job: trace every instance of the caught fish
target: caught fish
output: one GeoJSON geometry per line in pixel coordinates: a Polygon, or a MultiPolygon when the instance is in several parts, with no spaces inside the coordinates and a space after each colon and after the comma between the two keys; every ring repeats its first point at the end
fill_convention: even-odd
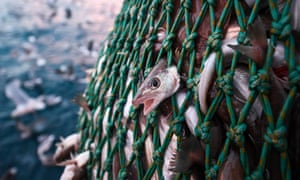
{"type": "Polygon", "coordinates": [[[153,110],[165,99],[169,97],[175,93],[178,89],[180,85],[180,79],[179,75],[175,66],[170,67],[166,68],[166,61],[162,59],[153,69],[145,80],[139,88],[132,102],[133,105],[137,107],[141,104],[144,104],[144,115],[148,114],[153,110]]]}
{"type": "MultiPolygon", "coordinates": [[[[171,140],[165,152],[164,157],[164,161],[162,169],[163,171],[163,175],[164,179],[169,180],[174,179],[176,175],[176,172],[170,169],[170,165],[172,160],[173,155],[177,148],[177,139],[178,139],[176,135],[172,135],[171,140]]],[[[158,124],[160,141],[161,143],[164,142],[165,139],[170,127],[170,119],[172,114],[169,114],[165,116],[164,115],[160,115],[158,119],[158,124]]]]}
{"type": "Polygon", "coordinates": [[[79,167],[78,167],[74,164],[70,164],[65,167],[63,172],[60,178],[60,180],[80,180],[84,179],[86,175],[86,171],[83,169],[79,167]]]}
{"type": "Polygon", "coordinates": [[[291,21],[292,29],[296,30],[296,31],[300,32],[300,1],[298,0],[293,0],[292,3],[290,11],[291,13],[291,21]]]}
{"type": "Polygon", "coordinates": [[[59,143],[57,144],[57,148],[54,155],[54,159],[57,164],[60,163],[70,157],[71,152],[78,150],[80,141],[80,134],[76,133],[74,134],[72,134],[65,138],[61,138],[61,143],[59,143]]]}
{"type": "Polygon", "coordinates": [[[76,156],[76,157],[70,160],[65,161],[59,164],[60,165],[66,166],[60,178],[62,180],[78,180],[85,179],[86,174],[86,170],[85,168],[89,160],[90,155],[90,151],[84,151],[76,156]]]}
{"type": "Polygon", "coordinates": [[[268,44],[267,38],[263,24],[260,19],[259,16],[254,23],[249,25],[247,30],[248,36],[252,45],[253,46],[240,45],[242,44],[236,45],[231,45],[229,44],[228,46],[251,58],[253,60],[261,67],[263,65],[266,52],[268,44]]]}
{"type": "MultiPolygon", "coordinates": [[[[290,9],[291,19],[291,24],[292,30],[300,31],[300,13],[299,15],[300,9],[300,4],[299,0],[292,0],[290,9]]],[[[266,19],[271,22],[271,19],[268,18],[267,15],[265,15],[264,9],[268,7],[268,1],[260,1],[262,2],[256,4],[260,5],[258,7],[259,11],[259,15],[264,16],[264,19],[266,19]]],[[[276,2],[278,6],[279,11],[282,12],[283,7],[286,3],[288,1],[282,0],[278,0],[278,2],[276,2]]],[[[245,0],[245,1],[248,6],[252,8],[255,4],[257,1],[253,0],[245,0]]],[[[264,23],[268,23],[270,22],[266,22],[264,23]]]]}
{"type": "Polygon", "coordinates": [[[227,180],[229,179],[240,180],[244,179],[243,172],[243,168],[240,162],[240,157],[239,153],[235,150],[231,150],[220,170],[218,174],[218,180],[227,180]]]}
{"type": "Polygon", "coordinates": [[[45,109],[46,106],[44,102],[38,98],[31,98],[28,94],[27,96],[26,92],[21,89],[21,81],[17,79],[15,79],[7,84],[5,87],[5,94],[9,99],[13,101],[16,106],[16,108],[12,111],[11,116],[13,117],[17,117],[30,113],[34,112],[38,110],[42,110],[45,109]]]}
{"type": "Polygon", "coordinates": [[[196,139],[196,137],[192,135],[188,135],[190,136],[184,138],[179,144],[177,149],[173,154],[173,156],[170,161],[169,168],[170,171],[185,173],[187,173],[191,170],[191,175],[195,177],[195,179],[205,178],[204,177],[204,168],[203,170],[205,156],[204,153],[204,148],[203,150],[204,145],[200,143],[200,141],[196,139]],[[192,170],[197,168],[197,171],[192,170]]]}
{"type": "MultiPolygon", "coordinates": [[[[260,66],[262,66],[264,62],[265,53],[268,42],[266,38],[265,32],[263,28],[255,28],[258,26],[262,27],[262,22],[259,20],[252,25],[249,25],[248,35],[253,46],[246,46],[237,44],[237,40],[235,39],[228,40],[224,40],[221,49],[224,56],[224,66],[227,67],[231,64],[231,60],[235,51],[236,50],[248,57],[249,57],[260,66]]],[[[205,113],[207,112],[207,96],[209,89],[214,81],[216,74],[216,68],[215,70],[216,62],[216,53],[214,52],[209,55],[209,56],[205,62],[204,67],[201,73],[200,78],[198,85],[198,92],[200,107],[202,112],[205,113]]],[[[279,42],[275,48],[273,56],[272,67],[275,71],[278,68],[282,69],[282,68],[287,66],[283,53],[284,49],[283,43],[279,42]]],[[[247,59],[243,58],[240,58],[238,63],[247,64],[247,59]]],[[[287,70],[284,75],[287,76],[287,70]]]]}

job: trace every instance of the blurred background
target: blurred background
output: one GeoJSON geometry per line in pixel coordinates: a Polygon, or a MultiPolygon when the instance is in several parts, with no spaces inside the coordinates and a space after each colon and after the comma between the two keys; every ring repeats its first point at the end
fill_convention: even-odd
{"type": "Polygon", "coordinates": [[[64,137],[75,132],[78,120],[78,114],[79,106],[73,103],[72,99],[78,94],[82,94],[87,84],[86,71],[95,65],[100,48],[103,46],[106,36],[113,27],[114,19],[122,5],[122,0],[20,0],[16,1],[6,0],[0,0],[0,7],[0,136],[0,179],[59,179],[63,168],[54,166],[50,159],[55,149],[55,143],[59,142],[60,137],[64,137]]]}

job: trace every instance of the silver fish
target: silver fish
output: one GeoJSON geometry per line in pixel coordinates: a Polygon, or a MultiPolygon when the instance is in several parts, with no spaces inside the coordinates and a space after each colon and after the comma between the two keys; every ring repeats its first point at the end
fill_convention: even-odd
{"type": "MultiPolygon", "coordinates": [[[[266,36],[260,34],[265,34],[265,31],[261,28],[255,28],[252,26],[262,26],[258,20],[254,25],[250,26],[251,31],[248,32],[250,37],[250,41],[256,46],[250,46],[238,45],[236,39],[224,40],[221,49],[224,56],[224,65],[225,67],[231,64],[231,60],[234,53],[234,49],[238,51],[246,56],[251,57],[260,67],[263,63],[263,59],[266,47],[268,43],[266,36]]],[[[208,106],[207,103],[207,97],[208,91],[214,81],[216,74],[216,53],[212,52],[209,56],[205,62],[204,67],[200,75],[200,79],[198,85],[198,91],[200,107],[202,112],[206,114],[208,106]]],[[[286,63],[283,52],[284,51],[284,47],[283,43],[279,42],[275,48],[273,56],[272,68],[276,68],[286,66],[286,63]]],[[[241,63],[247,64],[246,58],[240,58],[239,61],[241,63]]]]}
{"type": "Polygon", "coordinates": [[[70,160],[65,161],[59,164],[60,165],[66,166],[60,178],[62,180],[76,180],[85,179],[86,174],[86,170],[85,168],[87,164],[90,157],[90,151],[84,151],[76,156],[76,157],[70,160]]]}
{"type": "Polygon", "coordinates": [[[162,59],[153,69],[145,80],[142,84],[134,98],[132,102],[133,105],[137,107],[138,105],[143,104],[144,104],[144,115],[148,114],[153,110],[165,99],[169,97],[175,93],[178,89],[180,85],[180,79],[179,75],[175,66],[170,67],[166,68],[166,61],[162,59]]]}
{"type": "Polygon", "coordinates": [[[79,133],[75,133],[70,135],[65,138],[61,138],[61,142],[57,144],[57,148],[54,154],[54,159],[57,164],[62,162],[68,158],[70,157],[71,152],[76,151],[78,150],[80,141],[80,135],[79,133]]]}
{"type": "MultiPolygon", "coordinates": [[[[176,172],[173,171],[169,168],[173,154],[176,150],[177,146],[177,136],[173,134],[170,142],[166,150],[164,155],[163,172],[164,179],[169,180],[174,179],[176,175],[176,172]]],[[[170,123],[169,120],[171,116],[171,114],[170,114],[166,116],[160,115],[158,122],[159,124],[159,128],[160,142],[164,142],[165,139],[170,127],[170,123]]]]}

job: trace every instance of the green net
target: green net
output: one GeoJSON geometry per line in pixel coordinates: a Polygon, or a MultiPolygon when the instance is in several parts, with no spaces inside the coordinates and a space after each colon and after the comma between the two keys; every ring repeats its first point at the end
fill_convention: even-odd
{"type": "Polygon", "coordinates": [[[296,62],[295,41],[290,23],[291,16],[290,11],[292,1],[288,0],[278,2],[274,0],[265,1],[257,0],[251,5],[239,0],[203,0],[199,1],[183,0],[155,0],[151,1],[141,0],[125,0],[121,12],[116,18],[114,28],[108,37],[107,43],[100,53],[94,73],[85,93],[85,97],[91,110],[90,114],[81,109],[79,129],[81,133],[80,151],[90,150],[90,156],[87,168],[88,179],[232,179],[292,179],[292,174],[296,174],[298,157],[290,141],[295,143],[295,138],[287,139],[291,121],[300,121],[291,117],[293,106],[299,93],[300,75],[300,67],[296,62]],[[142,107],[133,107],[131,102],[141,83],[141,75],[147,77],[150,71],[162,58],[167,60],[168,66],[175,65],[181,77],[181,89],[148,115],[143,117],[142,107]],[[268,33],[268,44],[265,57],[261,65],[235,51],[229,61],[222,50],[224,41],[229,33],[230,27],[238,27],[235,38],[239,44],[249,45],[248,25],[254,23],[258,16],[262,17],[268,33]],[[206,110],[199,94],[199,84],[205,68],[205,62],[213,52],[215,56],[215,63],[213,67],[216,75],[206,95],[208,105],[206,110]],[[283,55],[288,74],[280,81],[274,80],[273,55],[279,42],[283,45],[283,55]],[[239,72],[247,72],[246,88],[249,93],[244,100],[239,100],[236,88],[242,81],[237,81],[239,72]],[[287,82],[288,88],[282,88],[282,82],[287,82]],[[241,64],[242,57],[246,63],[241,64]],[[295,158],[291,160],[291,153],[295,158]]]}

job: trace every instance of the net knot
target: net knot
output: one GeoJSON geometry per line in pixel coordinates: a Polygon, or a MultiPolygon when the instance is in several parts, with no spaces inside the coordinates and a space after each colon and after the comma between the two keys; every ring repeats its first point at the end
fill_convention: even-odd
{"type": "Polygon", "coordinates": [[[232,95],[233,93],[233,74],[232,72],[228,72],[228,73],[222,76],[217,78],[216,81],[218,89],[222,90],[226,95],[232,95]]]}
{"type": "Polygon", "coordinates": [[[290,87],[296,86],[300,87],[300,66],[297,66],[289,75],[289,81],[290,87]]]}
{"type": "Polygon", "coordinates": [[[248,180],[253,180],[262,179],[263,175],[262,170],[260,169],[259,169],[255,170],[255,171],[251,173],[252,174],[244,179],[248,180]]]}
{"type": "Polygon", "coordinates": [[[118,72],[119,70],[119,65],[118,64],[114,64],[112,67],[112,71],[114,72],[118,72]]]}
{"type": "Polygon", "coordinates": [[[282,126],[274,130],[272,130],[269,128],[267,128],[267,131],[265,135],[264,134],[264,139],[269,143],[274,145],[275,148],[281,152],[285,150],[286,150],[287,145],[286,138],[286,127],[284,126],[282,126]]]}
{"type": "Polygon", "coordinates": [[[111,158],[107,158],[104,163],[104,168],[103,166],[104,171],[111,172],[112,166],[113,161],[112,160],[111,158]]]}
{"type": "Polygon", "coordinates": [[[134,80],[138,80],[139,75],[138,77],[139,69],[137,66],[135,69],[134,67],[131,71],[131,74],[130,74],[133,79],[134,80]]]}
{"type": "Polygon", "coordinates": [[[116,43],[117,47],[115,48],[119,49],[123,49],[121,48],[124,44],[126,39],[124,36],[121,36],[117,41],[116,43]]]}
{"type": "Polygon", "coordinates": [[[251,91],[252,90],[257,90],[261,93],[268,93],[269,89],[270,89],[269,78],[267,71],[263,69],[260,69],[257,74],[250,77],[250,81],[249,82],[251,91]]]}
{"type": "Polygon", "coordinates": [[[217,31],[215,32],[209,36],[208,40],[207,41],[207,45],[212,48],[212,49],[216,51],[220,49],[222,44],[221,40],[223,37],[222,33],[217,31]]]}
{"type": "Polygon", "coordinates": [[[107,128],[105,129],[107,129],[106,133],[108,138],[111,138],[113,135],[114,124],[112,122],[107,124],[107,128]]]}
{"type": "Polygon", "coordinates": [[[171,0],[168,0],[165,4],[164,9],[165,7],[165,9],[168,13],[172,13],[174,8],[174,6],[171,0]]]}
{"type": "Polygon", "coordinates": [[[142,156],[141,155],[142,150],[143,146],[143,141],[141,139],[137,140],[133,145],[133,148],[134,154],[138,157],[142,156]]]}
{"type": "Polygon", "coordinates": [[[181,2],[180,2],[184,8],[187,8],[185,9],[190,10],[192,6],[192,4],[191,0],[181,0],[181,2]]]}
{"type": "Polygon", "coordinates": [[[127,65],[125,65],[121,67],[120,70],[121,74],[120,75],[120,79],[125,80],[127,79],[129,68],[127,65]]]}
{"type": "Polygon", "coordinates": [[[244,43],[247,38],[247,33],[245,31],[241,31],[238,33],[237,42],[240,43],[244,43]]]}
{"type": "Polygon", "coordinates": [[[126,143],[126,129],[122,128],[119,128],[117,132],[117,134],[118,142],[119,142],[121,147],[124,147],[126,143]]]}
{"type": "Polygon", "coordinates": [[[210,136],[209,135],[209,129],[207,123],[203,123],[199,126],[198,124],[195,128],[194,133],[195,131],[195,136],[199,137],[203,142],[207,144],[209,141],[210,136]]]}
{"type": "Polygon", "coordinates": [[[216,0],[207,0],[207,3],[211,6],[215,6],[216,4],[216,0]]]}
{"type": "Polygon", "coordinates": [[[158,8],[155,6],[151,6],[150,9],[150,16],[153,17],[157,15],[158,13],[158,8]]]}
{"type": "Polygon", "coordinates": [[[127,41],[125,43],[124,48],[125,46],[125,51],[126,53],[124,54],[128,54],[127,50],[128,51],[131,50],[132,47],[134,42],[134,38],[127,38],[127,41]]]}
{"type": "Polygon", "coordinates": [[[197,80],[193,78],[189,78],[188,80],[187,78],[186,85],[187,83],[187,88],[192,89],[192,88],[197,86],[198,82],[197,80]]]}
{"type": "Polygon", "coordinates": [[[122,110],[127,101],[125,98],[120,98],[117,104],[117,109],[122,110]]]}
{"type": "Polygon", "coordinates": [[[122,168],[122,170],[121,168],[118,175],[118,179],[123,180],[128,179],[128,175],[127,170],[126,168],[122,168]]]}
{"type": "Polygon", "coordinates": [[[154,152],[153,155],[153,159],[154,163],[157,163],[155,164],[160,165],[163,161],[163,153],[160,147],[159,149],[154,152]]]}
{"type": "Polygon", "coordinates": [[[182,134],[181,129],[182,131],[182,123],[184,122],[185,118],[184,116],[180,115],[178,116],[177,116],[175,120],[172,122],[174,126],[173,127],[173,131],[176,136],[181,136],[182,134]]]}
{"type": "Polygon", "coordinates": [[[195,40],[198,35],[197,32],[194,32],[192,33],[184,40],[183,45],[186,50],[190,51],[194,48],[194,44],[195,40]]]}
{"type": "Polygon", "coordinates": [[[149,121],[149,122],[153,127],[157,126],[157,118],[158,120],[157,113],[154,111],[152,111],[147,117],[147,121],[149,121]]]}
{"type": "Polygon", "coordinates": [[[214,164],[211,168],[206,171],[207,178],[208,176],[209,178],[207,179],[216,179],[217,177],[217,173],[219,169],[218,165],[214,164]]]}
{"type": "Polygon", "coordinates": [[[146,5],[142,5],[138,14],[138,18],[141,19],[145,19],[145,18],[147,14],[147,6],[146,5]]]}
{"type": "Polygon", "coordinates": [[[162,45],[162,46],[165,50],[169,50],[171,48],[174,38],[175,40],[176,35],[175,34],[170,32],[166,37],[163,42],[162,45]]]}
{"type": "Polygon", "coordinates": [[[290,14],[286,14],[288,15],[282,15],[280,19],[276,21],[273,21],[271,26],[272,26],[270,30],[270,32],[278,36],[280,38],[278,39],[283,39],[289,35],[290,35],[291,31],[290,18],[291,20],[290,14]]]}
{"type": "Polygon", "coordinates": [[[134,110],[134,108],[130,108],[129,115],[130,120],[131,119],[135,119],[137,116],[137,111],[134,110]]]}
{"type": "Polygon", "coordinates": [[[228,133],[227,131],[227,136],[232,140],[240,147],[244,146],[243,145],[244,139],[244,133],[247,127],[248,126],[244,123],[237,125],[233,128],[229,128],[228,133]]]}
{"type": "Polygon", "coordinates": [[[136,21],[139,8],[136,8],[138,7],[134,5],[130,8],[129,12],[130,16],[132,22],[135,22],[136,21]]]}
{"type": "Polygon", "coordinates": [[[139,35],[140,36],[137,36],[136,40],[134,42],[133,46],[134,50],[139,50],[143,42],[144,38],[143,37],[139,35]]]}
{"type": "Polygon", "coordinates": [[[115,96],[114,95],[110,95],[106,106],[108,107],[112,107],[114,103],[115,96]]]}

